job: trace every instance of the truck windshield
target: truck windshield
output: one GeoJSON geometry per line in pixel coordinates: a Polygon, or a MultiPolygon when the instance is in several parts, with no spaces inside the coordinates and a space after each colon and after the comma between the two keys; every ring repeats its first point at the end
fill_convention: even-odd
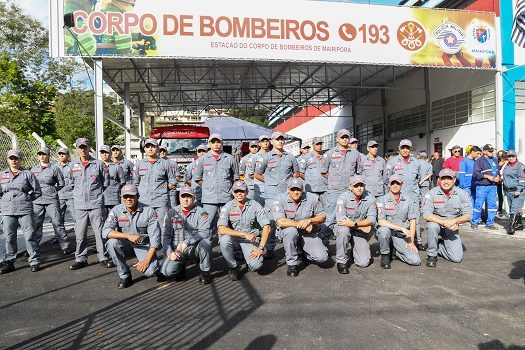
{"type": "Polygon", "coordinates": [[[197,147],[201,144],[207,144],[207,139],[163,139],[161,144],[167,146],[168,155],[172,155],[174,156],[181,155],[196,154],[197,147]]]}

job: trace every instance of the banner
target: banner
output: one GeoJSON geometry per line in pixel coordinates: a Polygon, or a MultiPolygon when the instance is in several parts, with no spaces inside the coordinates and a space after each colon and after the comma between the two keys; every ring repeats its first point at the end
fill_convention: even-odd
{"type": "Polygon", "coordinates": [[[438,66],[491,69],[495,67],[496,47],[494,13],[367,5],[335,2],[290,0],[282,1],[270,0],[262,2],[239,1],[183,0],[64,0],[63,13],[73,19],[74,27],[64,29],[64,54],[75,56],[171,57],[184,59],[263,60],[367,64],[438,66]]]}

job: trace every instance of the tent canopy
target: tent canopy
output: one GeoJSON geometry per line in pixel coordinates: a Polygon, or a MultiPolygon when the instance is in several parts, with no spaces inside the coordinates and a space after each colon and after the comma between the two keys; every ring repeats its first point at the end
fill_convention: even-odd
{"type": "MultiPolygon", "coordinates": [[[[258,140],[260,135],[266,135],[270,137],[274,130],[230,116],[218,116],[216,117],[211,117],[204,122],[204,125],[209,128],[211,133],[219,133],[225,141],[235,141],[239,140],[244,141],[258,140]]],[[[299,139],[293,136],[285,134],[285,138],[290,141],[299,139]]]]}

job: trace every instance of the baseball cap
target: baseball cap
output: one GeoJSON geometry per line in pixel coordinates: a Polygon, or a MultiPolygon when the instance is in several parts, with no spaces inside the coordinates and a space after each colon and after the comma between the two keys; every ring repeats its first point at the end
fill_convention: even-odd
{"type": "Polygon", "coordinates": [[[389,184],[390,184],[395,181],[396,182],[400,183],[401,185],[403,182],[403,178],[400,176],[395,174],[391,176],[390,176],[389,180],[389,184]]]}
{"type": "Polygon", "coordinates": [[[311,148],[312,147],[308,144],[304,144],[301,148],[303,149],[307,148],[311,148]]]}
{"type": "Polygon", "coordinates": [[[483,146],[483,151],[493,151],[494,149],[494,148],[491,144],[487,144],[483,146]]]}
{"type": "Polygon", "coordinates": [[[199,146],[198,144],[197,151],[201,150],[205,150],[206,152],[207,148],[207,145],[204,144],[200,144],[199,146]]]}
{"type": "Polygon", "coordinates": [[[59,149],[58,147],[58,151],[59,155],[61,153],[69,154],[69,149],[64,147],[60,147],[59,149]]]}
{"type": "Polygon", "coordinates": [[[271,140],[270,139],[268,135],[260,135],[258,139],[260,140],[258,141],[261,141],[265,139],[267,140],[271,140]]]}
{"type": "Polygon", "coordinates": [[[208,140],[211,142],[212,140],[217,139],[220,141],[222,141],[223,140],[221,134],[217,133],[214,133],[210,135],[208,140]]]}
{"type": "Polygon", "coordinates": [[[88,146],[89,148],[89,140],[85,138],[78,138],[75,142],[75,146],[77,147],[84,146],[88,146]]]}
{"type": "Polygon", "coordinates": [[[19,151],[17,150],[12,149],[7,152],[7,158],[12,157],[10,156],[14,156],[18,158],[21,158],[21,155],[19,151]]]}
{"type": "Polygon", "coordinates": [[[302,179],[300,178],[292,178],[288,181],[287,186],[288,189],[294,188],[298,188],[303,189],[304,187],[304,183],[302,179]]]}
{"type": "Polygon", "coordinates": [[[354,186],[355,185],[359,183],[361,183],[365,184],[364,178],[360,175],[352,175],[354,176],[350,177],[350,185],[354,186]]]}
{"type": "Polygon", "coordinates": [[[43,153],[47,155],[50,155],[50,149],[47,147],[42,147],[38,150],[37,154],[43,153]]]}
{"type": "Polygon", "coordinates": [[[284,139],[284,134],[280,132],[276,131],[277,132],[273,132],[271,136],[271,139],[276,139],[280,137],[283,137],[284,139]]]}
{"type": "Polygon", "coordinates": [[[258,141],[250,141],[249,145],[250,147],[253,146],[258,146],[258,141]]]}
{"type": "Polygon", "coordinates": [[[460,149],[462,148],[458,145],[454,145],[451,149],[451,150],[460,149]]]}
{"type": "Polygon", "coordinates": [[[158,143],[156,139],[151,138],[147,138],[144,142],[144,146],[148,145],[149,144],[156,146],[158,146],[158,143]]]}
{"type": "Polygon", "coordinates": [[[358,139],[357,139],[353,137],[351,139],[350,137],[349,143],[354,143],[358,142],[358,139]]]}
{"type": "Polygon", "coordinates": [[[138,190],[136,186],[132,184],[128,184],[124,186],[121,191],[121,196],[128,195],[136,195],[138,194],[138,190]]]}
{"type": "Polygon", "coordinates": [[[452,170],[448,168],[443,168],[439,173],[439,177],[455,177],[456,175],[456,173],[452,170]]]}
{"type": "Polygon", "coordinates": [[[111,150],[116,149],[120,150],[121,152],[121,149],[122,151],[121,146],[117,145],[112,145],[111,148],[111,150]]]}
{"type": "Polygon", "coordinates": [[[374,146],[376,146],[380,144],[377,141],[373,140],[369,141],[367,144],[367,148],[374,146]]]}
{"type": "Polygon", "coordinates": [[[507,152],[507,156],[517,156],[516,151],[514,150],[508,150],[507,152]]]}
{"type": "Polygon", "coordinates": [[[427,153],[425,151],[421,151],[419,154],[420,157],[425,157],[426,158],[427,157],[427,153]]]}
{"type": "Polygon", "coordinates": [[[337,137],[341,137],[345,135],[350,137],[350,132],[346,129],[342,129],[337,132],[337,137]]]}
{"type": "Polygon", "coordinates": [[[231,192],[233,192],[237,190],[247,191],[248,189],[248,188],[245,182],[243,181],[238,180],[233,183],[231,190],[231,192]]]}
{"type": "Polygon", "coordinates": [[[188,194],[194,197],[195,197],[195,195],[194,191],[191,187],[186,185],[181,188],[179,193],[180,195],[184,194],[188,194]]]}
{"type": "Polygon", "coordinates": [[[102,147],[101,145],[99,152],[104,152],[111,153],[111,149],[109,145],[103,145],[102,147]]]}
{"type": "Polygon", "coordinates": [[[411,141],[407,139],[404,139],[400,141],[399,146],[400,147],[404,146],[408,146],[412,148],[412,143],[411,141]]]}
{"type": "Polygon", "coordinates": [[[314,137],[312,141],[312,145],[313,144],[323,143],[323,139],[320,137],[314,137]]]}
{"type": "Polygon", "coordinates": [[[168,151],[167,150],[167,146],[165,145],[160,145],[159,147],[159,151],[162,150],[168,151]]]}

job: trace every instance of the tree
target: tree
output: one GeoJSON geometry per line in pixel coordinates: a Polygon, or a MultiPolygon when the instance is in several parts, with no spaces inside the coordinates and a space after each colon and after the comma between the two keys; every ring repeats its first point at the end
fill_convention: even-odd
{"type": "MultiPolygon", "coordinates": [[[[86,137],[91,141],[95,141],[94,92],[90,90],[73,89],[73,90],[60,94],[57,99],[56,104],[55,116],[57,133],[58,137],[71,148],[77,138],[82,137],[86,137]]],[[[115,95],[104,95],[104,110],[105,114],[114,119],[123,122],[123,105],[119,104],[115,95]]],[[[123,143],[123,130],[106,120],[104,120],[104,135],[105,143],[110,145],[123,143]]]]}
{"type": "Polygon", "coordinates": [[[260,108],[233,109],[229,110],[227,114],[235,117],[239,119],[259,125],[264,127],[268,127],[268,110],[265,108],[258,107],[260,108]]]}

